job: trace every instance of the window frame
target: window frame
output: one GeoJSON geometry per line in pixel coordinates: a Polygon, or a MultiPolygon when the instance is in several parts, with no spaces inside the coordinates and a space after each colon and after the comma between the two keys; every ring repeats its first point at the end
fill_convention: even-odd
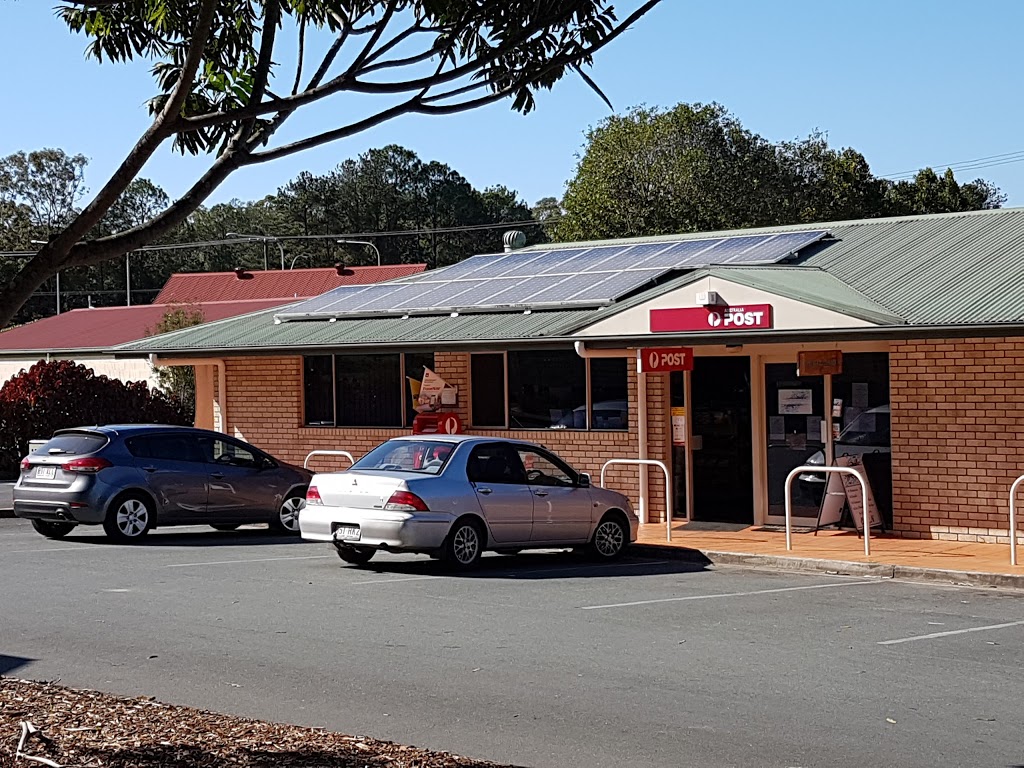
{"type": "MultiPolygon", "coordinates": [[[[470,352],[469,375],[469,388],[470,394],[468,406],[470,427],[474,429],[537,432],[555,431],[553,427],[510,427],[510,384],[509,351],[537,351],[527,348],[523,350],[483,350],[470,352]],[[477,355],[501,355],[503,360],[504,424],[500,426],[494,425],[476,425],[473,411],[473,399],[472,358],[477,355]]],[[[626,389],[625,398],[627,409],[627,425],[620,428],[597,428],[593,426],[593,382],[591,368],[593,358],[584,358],[585,368],[585,427],[561,427],[556,431],[613,433],[629,433],[630,424],[636,417],[631,414],[629,394],[630,357],[624,356],[621,358],[626,361],[625,379],[626,389]]]]}
{"type": "Polygon", "coordinates": [[[415,414],[407,401],[407,356],[411,354],[437,354],[432,350],[426,353],[416,349],[393,352],[309,353],[302,355],[302,418],[301,429],[383,429],[406,430],[411,428],[411,420],[415,414]],[[354,356],[383,355],[397,355],[399,359],[398,394],[400,401],[400,424],[357,425],[342,424],[338,420],[338,371],[339,359],[350,355],[354,356]],[[308,423],[307,418],[306,359],[313,357],[328,357],[331,362],[331,400],[332,418],[330,423],[308,423]]]}

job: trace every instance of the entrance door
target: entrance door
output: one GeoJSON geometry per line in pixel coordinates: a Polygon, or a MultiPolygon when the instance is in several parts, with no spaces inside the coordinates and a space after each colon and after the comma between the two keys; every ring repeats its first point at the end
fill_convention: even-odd
{"type": "Polygon", "coordinates": [[[693,432],[693,508],[695,520],[730,523],[753,524],[753,465],[752,456],[750,358],[746,356],[726,357],[696,357],[691,376],[693,432]]]}
{"type": "MultiPolygon", "coordinates": [[[[822,423],[826,424],[824,406],[824,376],[798,377],[796,363],[765,363],[765,386],[767,426],[767,458],[768,516],[785,518],[785,480],[791,470],[812,460],[822,463],[825,446],[822,423]]],[[[821,495],[821,484],[813,481],[813,476],[808,475],[806,480],[798,476],[792,483],[792,513],[794,518],[810,518],[802,524],[813,524],[817,518],[821,495]]]]}

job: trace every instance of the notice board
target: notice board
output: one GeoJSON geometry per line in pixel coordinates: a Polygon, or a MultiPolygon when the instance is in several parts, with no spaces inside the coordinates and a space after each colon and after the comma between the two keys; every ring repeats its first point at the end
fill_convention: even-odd
{"type": "MultiPolygon", "coordinates": [[[[860,484],[857,478],[847,473],[828,473],[826,487],[819,511],[817,526],[837,525],[841,520],[844,507],[849,510],[857,531],[863,531],[864,505],[860,484]]],[[[833,466],[848,467],[857,471],[864,480],[867,491],[867,502],[868,518],[871,528],[883,528],[884,524],[876,503],[870,480],[859,456],[842,456],[836,458],[833,466]]]]}

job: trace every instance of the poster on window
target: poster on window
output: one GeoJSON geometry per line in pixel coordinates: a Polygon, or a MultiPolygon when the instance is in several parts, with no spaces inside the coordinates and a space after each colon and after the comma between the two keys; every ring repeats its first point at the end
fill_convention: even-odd
{"type": "Polygon", "coordinates": [[[778,392],[778,413],[782,415],[809,415],[813,414],[813,398],[811,389],[780,389],[778,392]]]}
{"type": "MultiPolygon", "coordinates": [[[[424,368],[424,376],[418,387],[418,393],[414,400],[414,409],[418,412],[433,412],[441,410],[443,405],[454,404],[454,396],[457,390],[446,383],[444,379],[429,368],[424,368]]],[[[412,386],[412,379],[409,384],[412,386]]]]}
{"type": "Polygon", "coordinates": [[[686,442],[686,407],[671,407],[672,444],[675,446],[685,446],[686,442]]]}

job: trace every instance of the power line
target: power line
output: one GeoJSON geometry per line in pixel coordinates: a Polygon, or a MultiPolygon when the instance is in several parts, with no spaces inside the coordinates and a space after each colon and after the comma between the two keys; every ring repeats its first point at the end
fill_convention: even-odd
{"type": "Polygon", "coordinates": [[[929,168],[951,169],[955,172],[962,172],[1015,163],[1024,161],[1024,150],[977,158],[953,163],[925,165],[917,169],[882,175],[881,178],[886,178],[894,180],[909,179],[914,177],[924,169],[929,168]]]}

